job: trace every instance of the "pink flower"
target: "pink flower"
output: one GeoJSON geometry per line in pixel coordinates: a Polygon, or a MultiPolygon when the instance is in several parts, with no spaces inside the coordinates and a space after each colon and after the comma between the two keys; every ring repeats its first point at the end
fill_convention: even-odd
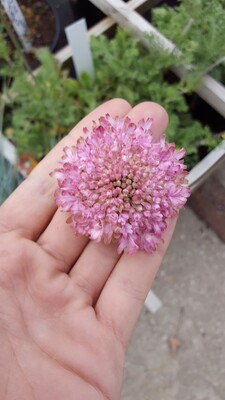
{"type": "Polygon", "coordinates": [[[186,185],[186,167],[181,159],[186,154],[184,149],[177,151],[174,144],[167,144],[164,134],[155,142],[151,129],[153,119],[142,120],[135,124],[128,118],[112,118],[109,114],[99,119],[99,124],[94,123],[92,130],[83,129],[85,136],[79,139],[74,147],[64,149],[64,155],[59,163],[61,167],[53,172],[53,176],[58,180],[59,187],[55,195],[57,204],[62,210],[71,214],[71,225],[77,235],[84,235],[93,240],[98,241],[102,240],[106,243],[113,241],[118,242],[118,252],[126,251],[130,255],[134,254],[139,250],[143,250],[150,254],[155,251],[167,226],[167,220],[179,211],[185,204],[190,192],[186,185]]]}

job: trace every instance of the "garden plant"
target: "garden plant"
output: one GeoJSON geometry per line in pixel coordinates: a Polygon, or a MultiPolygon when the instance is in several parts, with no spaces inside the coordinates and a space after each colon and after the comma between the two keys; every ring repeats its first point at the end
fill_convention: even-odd
{"type": "MultiPolygon", "coordinates": [[[[209,151],[218,144],[219,138],[213,135],[208,127],[193,119],[189,111],[185,96],[198,85],[198,79],[191,74],[191,80],[184,79],[180,81],[171,79],[170,67],[176,62],[182,62],[175,59],[173,54],[168,54],[158,51],[152,38],[152,51],[148,51],[127,31],[119,28],[112,40],[103,35],[91,38],[91,45],[95,68],[95,79],[84,73],[79,81],[69,77],[69,70],[59,65],[48,49],[38,49],[35,54],[41,65],[37,73],[32,72],[16,40],[10,45],[4,24],[0,30],[0,74],[2,78],[2,89],[1,102],[4,115],[2,126],[3,133],[16,147],[19,157],[28,154],[37,162],[87,113],[99,104],[108,99],[115,97],[123,97],[132,104],[147,100],[151,100],[163,104],[171,118],[167,132],[168,141],[175,142],[178,147],[185,147],[187,151],[186,162],[189,168],[193,167],[199,160],[198,150],[203,144],[209,151]]],[[[165,15],[169,12],[166,8],[161,13],[160,8],[153,13],[153,19],[163,19],[161,14],[165,15]]],[[[190,55],[188,59],[189,64],[196,62],[190,55]]],[[[188,55],[184,55],[186,64],[188,55]]],[[[215,57],[210,61],[214,62],[215,57]]]]}
{"type": "Polygon", "coordinates": [[[204,74],[209,73],[225,85],[225,43],[224,39],[225,35],[225,0],[180,0],[178,6],[172,7],[164,5],[152,9],[152,22],[154,26],[168,38],[174,42],[182,54],[176,61],[179,65],[185,66],[189,65],[189,71],[186,77],[188,83],[193,91],[204,74]]]}

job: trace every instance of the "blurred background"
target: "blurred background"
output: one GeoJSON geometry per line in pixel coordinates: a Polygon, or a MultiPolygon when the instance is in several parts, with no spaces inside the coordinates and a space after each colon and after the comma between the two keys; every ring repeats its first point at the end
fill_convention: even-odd
{"type": "Polygon", "coordinates": [[[143,0],[116,1],[60,0],[0,0],[0,205],[54,145],[84,116],[102,102],[113,97],[123,97],[133,105],[146,100],[157,101],[165,107],[170,117],[170,122],[166,133],[169,141],[187,149],[186,161],[190,173],[189,184],[192,190],[192,195],[185,210],[181,213],[174,237],[162,267],[155,281],[153,289],[161,304],[154,313],[150,307],[145,307],[135,330],[127,358],[122,400],[144,399],[171,400],[225,400],[225,320],[224,316],[225,300],[225,85],[225,0],[191,0],[171,1],[143,0]]]}

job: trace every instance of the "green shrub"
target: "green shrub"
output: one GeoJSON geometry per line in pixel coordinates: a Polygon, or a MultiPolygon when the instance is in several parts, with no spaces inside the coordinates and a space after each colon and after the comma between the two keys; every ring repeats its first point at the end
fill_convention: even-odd
{"type": "MultiPolygon", "coordinates": [[[[189,86],[194,89],[204,73],[211,71],[217,65],[218,61],[224,61],[225,53],[225,0],[180,0],[179,6],[174,8],[167,6],[163,6],[157,7],[152,10],[152,19],[153,23],[165,36],[173,41],[182,52],[182,56],[177,64],[184,65],[189,65],[193,66],[186,77],[189,86]]],[[[217,66],[217,77],[222,80],[225,78],[224,64],[219,69],[217,66]]]]}
{"type": "Polygon", "coordinates": [[[133,38],[130,33],[119,28],[114,38],[110,40],[103,36],[92,38],[91,42],[93,53],[96,75],[95,81],[93,81],[85,75],[78,84],[77,90],[78,102],[79,106],[87,112],[91,109],[87,108],[90,103],[94,106],[110,98],[119,96],[125,98],[133,105],[142,101],[149,100],[157,102],[164,106],[168,113],[170,120],[167,135],[169,141],[174,141],[178,147],[184,146],[187,151],[186,161],[190,169],[198,160],[198,145],[202,144],[211,149],[217,144],[218,140],[213,137],[208,127],[202,125],[197,121],[193,120],[188,111],[188,107],[183,96],[185,89],[183,82],[173,84],[166,82],[165,75],[174,60],[173,56],[160,53],[156,56],[155,52],[150,52],[144,48],[137,39],[133,38]]]}
{"type": "Polygon", "coordinates": [[[27,74],[23,73],[15,78],[7,94],[11,98],[8,105],[11,118],[11,127],[13,131],[13,139],[17,147],[19,155],[27,151],[35,154],[39,159],[51,149],[56,143],[73,125],[76,120],[76,114],[73,96],[71,94],[75,82],[64,74],[57,65],[53,57],[46,48],[38,51],[37,56],[42,65],[38,73],[33,77],[27,77],[27,74]]]}
{"type": "MultiPolygon", "coordinates": [[[[210,150],[217,143],[210,133],[209,129],[191,118],[183,94],[186,90],[183,81],[171,84],[164,79],[168,69],[174,61],[173,56],[148,51],[128,32],[119,28],[114,38],[110,40],[104,36],[96,37],[91,40],[95,69],[95,81],[85,73],[78,82],[68,77],[65,71],[58,66],[53,56],[45,49],[39,50],[37,54],[41,64],[38,74],[33,77],[28,77],[23,68],[10,76],[13,80],[5,96],[7,111],[7,116],[4,121],[5,132],[16,145],[19,153],[30,152],[40,159],[71,127],[90,111],[105,100],[115,97],[122,97],[126,99],[133,105],[141,101],[150,100],[158,102],[166,108],[170,118],[170,122],[167,135],[169,141],[175,141],[178,147],[186,146],[187,156],[186,160],[191,168],[197,162],[198,144],[205,144],[210,150]]],[[[15,70],[11,67],[16,65],[17,60],[12,61],[7,72],[7,56],[5,56],[3,65],[6,76],[15,70]]],[[[20,60],[20,69],[22,64],[20,60]]]]}

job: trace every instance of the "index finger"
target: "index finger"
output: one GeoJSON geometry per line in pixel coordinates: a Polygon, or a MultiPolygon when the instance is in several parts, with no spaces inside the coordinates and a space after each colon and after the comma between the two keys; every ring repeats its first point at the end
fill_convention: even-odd
{"type": "Polygon", "coordinates": [[[90,128],[93,120],[96,120],[104,114],[109,113],[113,116],[123,116],[129,111],[131,107],[128,102],[122,99],[114,99],[105,103],[98,107],[76,125],[69,134],[58,143],[38,165],[31,173],[28,177],[11,195],[0,208],[0,232],[14,230],[18,230],[21,235],[31,239],[36,240],[49,223],[57,208],[54,199],[53,195],[57,185],[56,181],[49,176],[49,173],[55,169],[57,165],[57,161],[61,158],[62,151],[64,147],[74,145],[77,139],[82,135],[84,126],[90,128]]]}

